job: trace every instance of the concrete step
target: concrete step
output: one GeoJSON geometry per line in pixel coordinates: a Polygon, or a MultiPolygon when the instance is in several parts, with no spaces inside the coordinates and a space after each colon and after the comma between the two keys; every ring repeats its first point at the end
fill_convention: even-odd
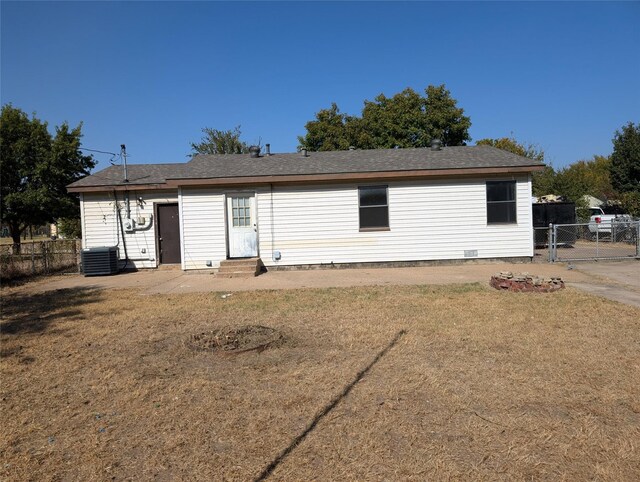
{"type": "Polygon", "coordinates": [[[253,266],[260,262],[261,262],[260,258],[254,258],[229,259],[221,261],[221,266],[253,266]]]}
{"type": "Polygon", "coordinates": [[[174,263],[172,264],[160,264],[157,269],[160,270],[181,270],[182,268],[180,263],[174,263]]]}
{"type": "Polygon", "coordinates": [[[248,258],[246,259],[234,259],[221,261],[219,269],[216,276],[222,278],[241,278],[243,277],[248,278],[256,276],[260,273],[262,264],[260,258],[248,258]]]}

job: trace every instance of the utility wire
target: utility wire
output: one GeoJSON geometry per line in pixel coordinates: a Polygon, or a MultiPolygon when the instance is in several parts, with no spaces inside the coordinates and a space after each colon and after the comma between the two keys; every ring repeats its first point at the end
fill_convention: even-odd
{"type": "Polygon", "coordinates": [[[119,154],[115,153],[106,151],[97,150],[93,149],[83,148],[81,146],[80,150],[81,150],[100,153],[114,155],[112,156],[116,156],[119,154]]]}
{"type": "MultiPolygon", "coordinates": [[[[109,161],[111,165],[116,165],[117,161],[122,161],[123,159],[123,155],[122,150],[120,153],[116,153],[108,151],[96,150],[95,149],[83,148],[81,146],[80,150],[99,153],[112,155],[111,156],[113,157],[109,161]]],[[[127,154],[128,157],[132,157],[131,156],[127,154]]]]}

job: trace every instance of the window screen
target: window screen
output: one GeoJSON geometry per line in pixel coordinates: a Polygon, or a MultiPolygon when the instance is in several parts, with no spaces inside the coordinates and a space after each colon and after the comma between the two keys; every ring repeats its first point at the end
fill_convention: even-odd
{"type": "Polygon", "coordinates": [[[388,205],[388,191],[387,186],[366,186],[364,187],[359,187],[359,211],[360,229],[375,228],[389,228],[388,205]]]}
{"type": "Polygon", "coordinates": [[[487,181],[486,186],[487,212],[487,223],[491,224],[516,223],[516,181],[487,181]]]}

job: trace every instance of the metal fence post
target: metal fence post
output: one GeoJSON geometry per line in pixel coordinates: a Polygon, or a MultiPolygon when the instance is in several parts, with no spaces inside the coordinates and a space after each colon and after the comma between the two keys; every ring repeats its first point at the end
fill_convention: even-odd
{"type": "Polygon", "coordinates": [[[549,263],[553,262],[553,241],[554,243],[553,236],[553,226],[550,222],[548,230],[548,259],[549,263]]]}

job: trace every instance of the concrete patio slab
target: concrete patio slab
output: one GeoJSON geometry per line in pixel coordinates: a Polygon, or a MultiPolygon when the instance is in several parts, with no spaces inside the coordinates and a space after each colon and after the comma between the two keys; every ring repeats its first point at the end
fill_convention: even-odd
{"type": "Polygon", "coordinates": [[[640,262],[634,261],[572,264],[558,263],[554,264],[538,263],[471,263],[467,264],[393,268],[329,269],[278,271],[271,271],[254,278],[238,278],[224,279],[207,272],[185,272],[174,269],[144,270],[109,276],[87,277],[80,275],[61,275],[29,283],[23,288],[38,292],[78,287],[101,289],[138,289],[144,294],[172,294],[202,292],[219,292],[230,293],[238,291],[390,285],[408,285],[468,283],[488,283],[492,275],[502,271],[525,272],[542,277],[559,276],[570,286],[604,297],[640,307],[640,262]]]}
{"type": "Polygon", "coordinates": [[[576,270],[569,270],[562,265],[522,264],[512,263],[475,264],[388,268],[295,270],[287,271],[271,271],[252,278],[238,278],[224,279],[207,272],[185,272],[177,270],[143,270],[136,272],[128,272],[110,276],[86,277],[79,275],[62,275],[32,283],[32,289],[43,291],[75,287],[107,289],[116,289],[139,288],[146,294],[163,293],[183,293],[217,291],[224,292],[279,289],[320,288],[379,285],[404,285],[488,282],[492,274],[502,271],[525,272],[544,277],[559,276],[568,282],[579,281],[586,282],[590,279],[589,275],[576,270]]]}

